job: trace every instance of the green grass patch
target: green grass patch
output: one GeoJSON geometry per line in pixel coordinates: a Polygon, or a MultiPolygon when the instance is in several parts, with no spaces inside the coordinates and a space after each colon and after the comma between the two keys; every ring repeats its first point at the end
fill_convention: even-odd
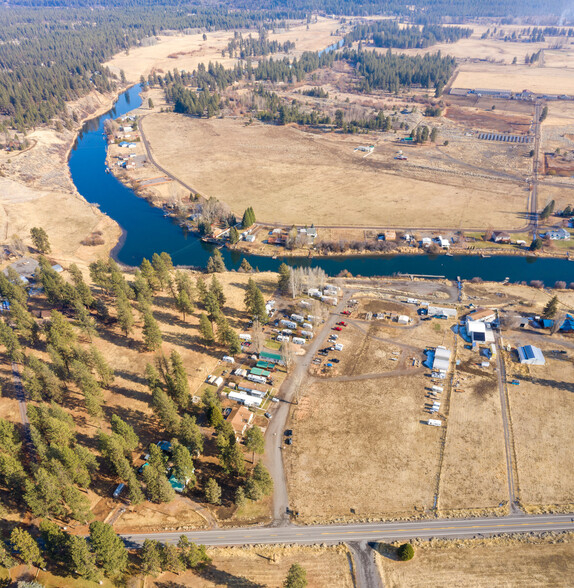
{"type": "Polygon", "coordinates": [[[269,339],[265,341],[265,346],[269,349],[276,350],[280,350],[281,346],[281,342],[269,339]]]}

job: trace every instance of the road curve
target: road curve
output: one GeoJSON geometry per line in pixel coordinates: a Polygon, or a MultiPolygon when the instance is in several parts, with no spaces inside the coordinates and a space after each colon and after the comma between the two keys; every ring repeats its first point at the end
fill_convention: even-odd
{"type": "Polygon", "coordinates": [[[252,527],[219,529],[204,531],[199,530],[186,532],[178,531],[158,533],[132,534],[120,535],[129,547],[141,547],[146,538],[168,543],[176,543],[181,535],[185,535],[193,542],[211,546],[255,545],[260,544],[334,544],[345,542],[409,540],[415,538],[461,538],[506,533],[529,532],[570,531],[574,529],[572,515],[555,514],[530,516],[522,515],[514,515],[502,518],[446,519],[437,519],[408,522],[391,522],[337,525],[298,526],[290,525],[279,527],[252,527]]]}

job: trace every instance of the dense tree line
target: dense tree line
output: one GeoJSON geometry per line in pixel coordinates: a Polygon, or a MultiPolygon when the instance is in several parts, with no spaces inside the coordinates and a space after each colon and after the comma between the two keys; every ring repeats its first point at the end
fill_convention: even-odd
{"type": "Polygon", "coordinates": [[[152,38],[165,28],[186,31],[251,28],[263,28],[289,15],[280,11],[262,12],[249,10],[240,12],[225,7],[195,6],[192,12],[183,6],[173,6],[168,10],[154,2],[145,10],[141,10],[141,3],[109,3],[105,10],[93,10],[91,4],[72,3],[47,2],[18,2],[0,8],[0,114],[6,117],[1,126],[0,131],[10,125],[22,130],[47,122],[56,116],[67,118],[66,101],[74,100],[93,90],[105,92],[115,89],[118,79],[102,64],[114,54],[138,46],[143,39],[152,38]]]}
{"type": "Polygon", "coordinates": [[[355,26],[352,31],[345,36],[345,44],[350,45],[356,41],[372,41],[375,47],[394,48],[426,48],[437,43],[452,43],[464,38],[468,38],[472,33],[472,29],[453,26],[446,27],[434,24],[406,26],[401,27],[396,21],[383,20],[368,24],[355,26]]]}
{"type": "Polygon", "coordinates": [[[438,91],[445,85],[455,69],[456,62],[454,58],[449,56],[442,56],[440,52],[433,54],[428,53],[423,56],[412,56],[401,54],[393,54],[390,49],[383,54],[372,51],[357,51],[346,48],[339,57],[348,61],[356,67],[357,71],[363,78],[362,87],[363,91],[368,92],[373,89],[380,89],[390,92],[396,92],[402,87],[410,87],[416,84],[426,88],[434,88],[438,91]]]}
{"type": "Polygon", "coordinates": [[[229,42],[227,46],[227,52],[230,57],[236,57],[240,59],[245,59],[249,57],[258,57],[280,52],[286,53],[295,48],[295,43],[288,40],[282,43],[275,40],[270,41],[268,37],[268,32],[264,29],[260,29],[258,38],[253,38],[251,33],[244,37],[242,33],[236,31],[233,38],[229,42]]]}
{"type": "Polygon", "coordinates": [[[220,109],[220,96],[216,93],[212,94],[207,90],[195,92],[179,84],[175,84],[165,88],[166,100],[174,104],[174,111],[178,113],[210,118],[216,115],[220,109]]]}

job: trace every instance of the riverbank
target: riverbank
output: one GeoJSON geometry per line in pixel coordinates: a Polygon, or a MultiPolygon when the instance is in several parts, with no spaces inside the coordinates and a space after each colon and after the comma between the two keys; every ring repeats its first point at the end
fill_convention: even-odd
{"type": "Polygon", "coordinates": [[[109,110],[126,87],[121,87],[117,92],[105,94],[93,92],[67,105],[70,119],[75,121],[72,127],[59,131],[47,126],[39,128],[25,136],[32,143],[29,148],[15,152],[0,151],[0,232],[3,245],[11,252],[17,255],[26,253],[31,243],[29,233],[33,226],[43,227],[48,234],[53,255],[63,262],[85,265],[99,258],[108,256],[121,234],[120,228],[115,221],[101,212],[97,205],[88,203],[78,191],[72,179],[68,164],[69,156],[86,124],[109,110]]]}

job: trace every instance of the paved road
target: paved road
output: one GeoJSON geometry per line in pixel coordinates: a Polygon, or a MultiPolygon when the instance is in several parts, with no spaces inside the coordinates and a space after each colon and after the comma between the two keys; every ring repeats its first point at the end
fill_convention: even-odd
{"type": "Polygon", "coordinates": [[[283,461],[283,451],[288,451],[288,446],[285,446],[283,437],[286,423],[291,405],[295,397],[298,387],[302,385],[307,376],[307,372],[318,349],[323,346],[326,334],[340,318],[340,313],[352,294],[346,293],[342,298],[313,339],[306,348],[306,354],[301,357],[297,357],[293,370],[280,388],[278,396],[281,400],[266,431],[265,440],[265,453],[264,462],[274,481],[273,510],[273,520],[275,526],[283,526],[289,523],[288,509],[289,505],[288,493],[283,461]]]}
{"type": "Polygon", "coordinates": [[[471,537],[482,535],[522,532],[572,531],[574,527],[571,515],[556,514],[531,516],[517,515],[501,518],[451,519],[439,519],[411,522],[368,523],[362,524],[302,526],[289,525],[281,527],[252,527],[183,532],[179,531],[155,533],[121,535],[129,546],[140,547],[146,538],[172,543],[177,542],[181,534],[185,535],[192,541],[206,545],[219,546],[290,543],[295,544],[336,544],[342,542],[376,541],[381,540],[389,541],[436,537],[449,538],[471,537]]]}

